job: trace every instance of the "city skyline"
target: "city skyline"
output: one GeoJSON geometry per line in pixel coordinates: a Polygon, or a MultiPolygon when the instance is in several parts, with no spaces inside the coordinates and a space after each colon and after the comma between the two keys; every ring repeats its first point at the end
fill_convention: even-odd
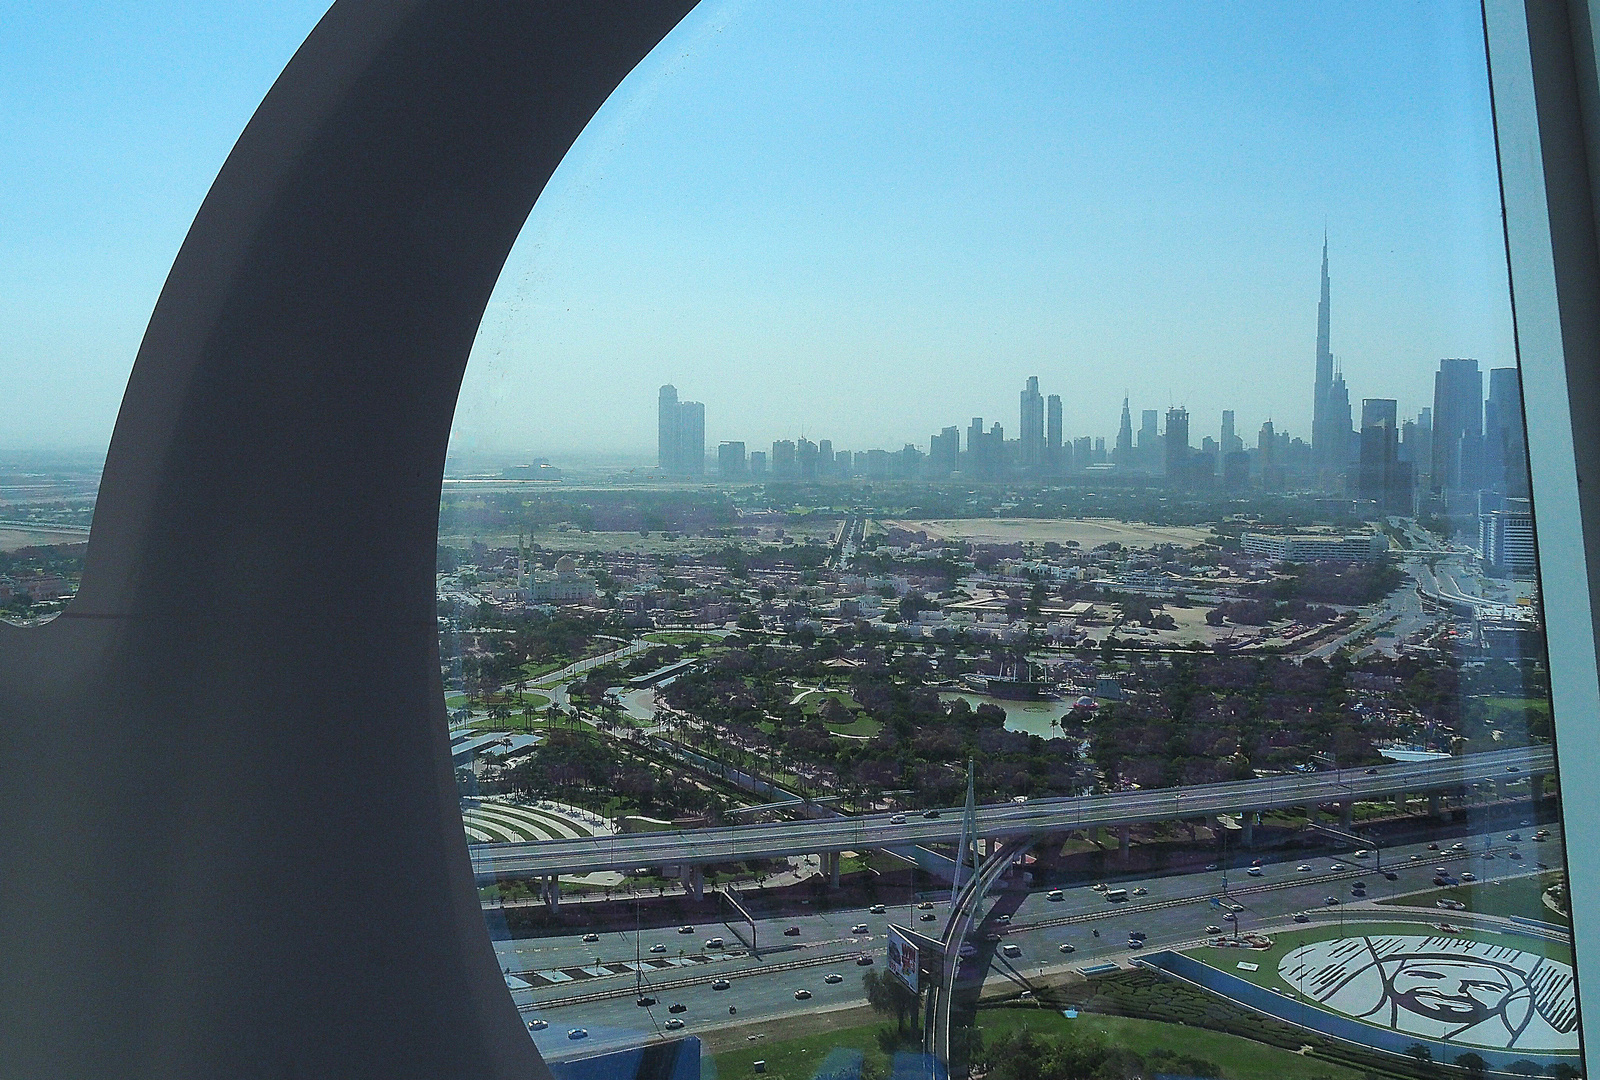
{"type": "MultiPolygon", "coordinates": [[[[977,480],[1057,478],[1094,471],[1157,479],[1171,490],[1298,490],[1342,495],[1373,504],[1381,513],[1485,513],[1528,494],[1520,381],[1516,368],[1490,368],[1488,397],[1476,358],[1441,358],[1437,364],[1432,402],[1404,421],[1396,398],[1361,397],[1358,424],[1347,385],[1332,349],[1332,296],[1329,243],[1323,240],[1313,368],[1311,439],[1263,420],[1253,448],[1237,433],[1237,409],[1221,409],[1216,438],[1206,433],[1202,418],[1191,433],[1191,415],[1182,404],[1168,407],[1164,426],[1157,410],[1143,410],[1138,440],[1132,434],[1130,395],[1124,394],[1114,444],[1094,435],[1071,437],[1062,424],[1062,396],[1041,394],[1041,377],[1029,374],[1020,393],[1013,439],[1002,420],[969,419],[964,451],[959,425],[949,425],[930,435],[926,444],[907,442],[898,450],[837,448],[830,438],[773,439],[770,452],[748,450],[744,440],[723,440],[716,451],[716,473],[723,480],[935,479],[957,475],[977,480]]],[[[705,473],[705,408],[700,402],[679,402],[675,385],[659,387],[658,468],[664,476],[699,476],[705,473]]]]}

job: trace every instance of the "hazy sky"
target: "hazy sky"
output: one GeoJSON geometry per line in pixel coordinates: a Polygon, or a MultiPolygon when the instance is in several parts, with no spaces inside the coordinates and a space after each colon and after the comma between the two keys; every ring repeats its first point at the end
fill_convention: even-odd
{"type": "MultiPolygon", "coordinates": [[[[664,381],[707,406],[707,438],[762,444],[803,433],[854,449],[898,446],[979,414],[1016,434],[1018,393],[1028,374],[1065,399],[1067,435],[1113,435],[1125,387],[1137,410],[1187,404],[1195,443],[1232,407],[1248,440],[1263,419],[1308,435],[1319,253],[1325,226],[1333,242],[1333,342],[1354,398],[1395,396],[1406,414],[1431,403],[1432,373],[1440,356],[1477,356],[1485,368],[1513,362],[1477,2],[1330,4],[825,3],[707,0],[628,80],[580,140],[535,208],[484,321],[457,414],[456,447],[556,454],[653,448],[656,389],[664,381]]],[[[150,307],[196,207],[250,112],[325,4],[80,4],[44,13],[8,2],[0,53],[0,376],[0,446],[104,444],[150,307]]]]}

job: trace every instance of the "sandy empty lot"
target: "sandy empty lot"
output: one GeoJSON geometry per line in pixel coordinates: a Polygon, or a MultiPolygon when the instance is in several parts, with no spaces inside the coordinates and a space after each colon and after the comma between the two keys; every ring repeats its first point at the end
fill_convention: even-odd
{"type": "Polygon", "coordinates": [[[1105,519],[1074,519],[989,518],[985,519],[954,519],[882,521],[883,526],[925,531],[931,537],[987,543],[1048,542],[1065,543],[1073,540],[1088,549],[1111,541],[1127,547],[1147,547],[1167,543],[1189,546],[1205,541],[1211,536],[1210,529],[1198,527],[1156,526],[1105,519]]]}
{"type": "Polygon", "coordinates": [[[0,551],[13,551],[25,547],[82,544],[87,542],[89,534],[85,531],[67,530],[58,531],[47,529],[21,529],[0,527],[0,551]]]}

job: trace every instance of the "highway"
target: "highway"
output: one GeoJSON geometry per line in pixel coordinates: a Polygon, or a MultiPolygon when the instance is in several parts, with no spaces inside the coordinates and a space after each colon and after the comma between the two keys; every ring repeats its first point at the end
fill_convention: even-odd
{"type": "MultiPolygon", "coordinates": [[[[1277,777],[1190,787],[986,805],[977,811],[978,835],[991,838],[1212,815],[1290,806],[1319,805],[1452,789],[1481,780],[1546,774],[1553,769],[1552,752],[1545,746],[1463,757],[1277,777]]],[[[474,864],[482,878],[520,874],[568,874],[673,864],[700,864],[821,852],[958,841],[961,829],[961,809],[951,807],[932,820],[913,812],[899,825],[887,814],[525,843],[473,845],[474,864]]]]}
{"type": "MultiPolygon", "coordinates": [[[[678,934],[674,925],[645,925],[639,930],[601,930],[597,942],[584,943],[579,932],[494,942],[503,967],[534,985],[512,994],[524,1018],[549,1025],[530,1032],[548,1056],[590,1051],[675,1034],[664,1026],[669,1017],[683,1019],[686,1034],[706,1034],[736,1024],[758,1034],[764,1021],[811,1013],[820,1031],[830,1024],[828,1011],[865,1005],[858,956],[872,956],[875,970],[883,970],[887,924],[898,923],[937,937],[950,912],[948,888],[925,894],[885,889],[877,897],[888,906],[881,915],[860,907],[757,912],[762,955],[748,955],[727,924],[699,922],[691,934],[678,934]],[[691,961],[644,977],[656,1005],[643,1009],[635,1004],[635,975],[625,969],[636,957],[691,961]],[[576,978],[553,986],[532,973],[565,968],[576,978]],[[722,935],[732,949],[705,950],[704,941],[722,935]],[[578,1026],[590,1032],[584,1041],[568,1041],[566,1032],[578,1026]],[[608,973],[585,979],[582,968],[608,973]],[[797,1001],[796,989],[805,989],[813,997],[797,1001]],[[727,979],[728,989],[715,989],[716,979],[727,979]],[[668,1013],[671,1004],[683,1004],[682,1013],[668,1013]]],[[[1211,925],[1229,925],[1213,902],[1223,890],[1222,871],[1196,871],[1109,878],[1116,887],[1147,889],[1147,895],[1116,905],[1091,888],[1094,879],[1057,872],[1025,889],[1016,875],[983,897],[967,938],[979,951],[961,966],[963,980],[981,977],[995,990],[1006,984],[1020,991],[1045,976],[1107,962],[1125,962],[1139,953],[1126,945],[1130,930],[1148,934],[1145,951],[1197,942],[1211,925]],[[1049,900],[1051,888],[1062,888],[1062,900],[1049,900]]],[[[1485,890],[1499,882],[1535,871],[1538,860],[1559,868],[1563,862],[1559,834],[1546,843],[1530,842],[1531,828],[1506,807],[1475,826],[1442,827],[1434,836],[1438,851],[1417,840],[1384,848],[1383,867],[1398,874],[1392,883],[1377,872],[1374,859],[1356,860],[1328,845],[1268,853],[1260,877],[1247,876],[1248,854],[1230,853],[1226,885],[1244,931],[1284,925],[1300,910],[1318,922],[1350,917],[1401,916],[1378,902],[1430,888],[1435,865],[1476,872],[1485,890]],[[1353,880],[1365,880],[1370,898],[1360,901],[1350,892],[1353,880]],[[1520,828],[1524,843],[1507,843],[1505,833],[1520,828]],[[1520,848],[1522,861],[1506,857],[1511,848],[1520,848]],[[1464,842],[1465,851],[1448,851],[1454,841],[1464,842]]],[[[1441,918],[1424,898],[1425,919],[1441,918]]],[[[1465,924],[1471,917],[1452,912],[1450,920],[1465,924]]]]}
{"type": "MultiPolygon", "coordinates": [[[[1549,747],[1529,747],[1468,756],[1175,788],[990,804],[977,810],[978,836],[995,839],[1057,831],[1192,818],[1294,806],[1319,806],[1411,794],[1457,790],[1474,782],[1520,780],[1553,772],[1553,754],[1549,747]]],[[[480,881],[518,875],[566,875],[654,866],[693,865],[814,853],[956,842],[960,839],[962,810],[949,807],[933,819],[912,811],[897,825],[887,813],[853,817],[767,823],[523,843],[471,845],[472,860],[480,881]]]]}

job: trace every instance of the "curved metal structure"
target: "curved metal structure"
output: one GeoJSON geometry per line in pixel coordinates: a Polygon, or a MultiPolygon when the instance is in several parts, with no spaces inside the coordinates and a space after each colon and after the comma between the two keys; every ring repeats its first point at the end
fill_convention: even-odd
{"type": "Polygon", "coordinates": [[[300,49],[246,128],[202,206],[166,282],[137,358],[110,447],[81,591],[67,614],[39,629],[0,628],[0,1076],[17,1077],[531,1077],[547,1074],[504,989],[477,902],[455,793],[438,670],[433,587],[439,488],[458,385],[487,299],[533,202],[577,135],[619,82],[693,6],[693,0],[339,0],[300,49]]]}

